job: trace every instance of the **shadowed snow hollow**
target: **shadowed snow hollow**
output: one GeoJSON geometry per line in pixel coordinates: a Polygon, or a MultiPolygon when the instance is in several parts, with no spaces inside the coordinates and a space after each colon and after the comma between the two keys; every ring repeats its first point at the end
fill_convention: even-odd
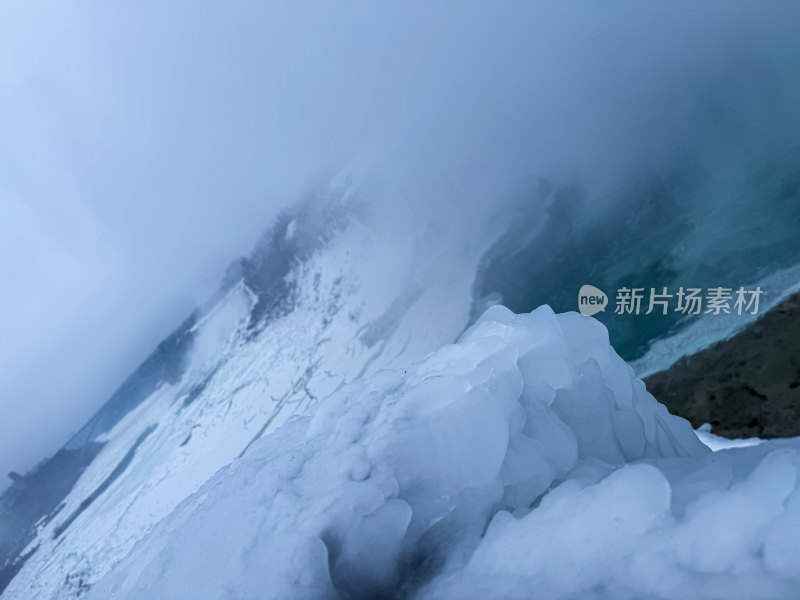
{"type": "Polygon", "coordinates": [[[337,598],[416,597],[445,598],[755,598],[796,598],[799,588],[800,541],[786,533],[800,527],[800,496],[797,491],[798,458],[790,442],[712,453],[699,440],[686,421],[672,415],[652,397],[610,346],[602,324],[574,313],[555,315],[547,306],[520,316],[496,305],[453,345],[449,345],[407,370],[382,372],[346,385],[322,401],[314,416],[292,418],[275,432],[253,444],[245,456],[222,469],[151,532],[90,592],[91,599],[188,598],[337,598]]]}

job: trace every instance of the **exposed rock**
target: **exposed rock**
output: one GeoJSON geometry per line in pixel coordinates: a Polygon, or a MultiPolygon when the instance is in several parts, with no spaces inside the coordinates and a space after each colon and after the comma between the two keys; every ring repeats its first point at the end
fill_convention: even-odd
{"type": "Polygon", "coordinates": [[[735,335],[678,361],[668,369],[645,378],[647,389],[673,412],[685,417],[697,428],[706,422],[711,424],[713,433],[728,437],[787,437],[800,435],[800,291],[789,297],[735,335]]]}

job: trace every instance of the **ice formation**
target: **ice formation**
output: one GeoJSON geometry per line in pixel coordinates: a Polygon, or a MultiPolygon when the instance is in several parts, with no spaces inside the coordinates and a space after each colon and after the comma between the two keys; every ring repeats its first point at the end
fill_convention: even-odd
{"type": "Polygon", "coordinates": [[[629,598],[798,598],[800,592],[800,493],[797,488],[798,459],[794,442],[773,443],[712,453],[683,419],[667,413],[610,346],[603,324],[575,313],[556,315],[546,306],[521,316],[495,305],[459,339],[406,370],[386,370],[345,385],[320,402],[314,415],[293,417],[215,475],[150,532],[89,594],[91,599],[264,598],[629,598]]]}

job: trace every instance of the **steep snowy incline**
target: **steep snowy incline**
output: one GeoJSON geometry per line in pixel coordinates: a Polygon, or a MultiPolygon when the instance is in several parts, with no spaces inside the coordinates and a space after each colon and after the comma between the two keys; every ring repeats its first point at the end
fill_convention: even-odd
{"type": "Polygon", "coordinates": [[[10,600],[63,599],[82,596],[161,519],[217,471],[295,414],[313,412],[319,400],[344,383],[384,367],[406,365],[459,336],[469,319],[472,283],[479,258],[492,242],[489,236],[431,252],[424,236],[441,235],[423,228],[416,237],[407,236],[387,222],[378,222],[339,195],[299,217],[287,220],[269,239],[271,246],[261,268],[264,275],[246,273],[209,306],[186,333],[192,339],[182,376],[173,383],[164,381],[108,431],[93,440],[105,444],[55,513],[44,519],[22,555],[32,553],[2,594],[10,600]],[[331,211],[343,209],[349,214],[337,231],[330,233],[331,211]]]}
{"type": "Polygon", "coordinates": [[[374,598],[378,597],[491,598],[796,598],[800,587],[800,542],[789,533],[800,522],[797,441],[711,454],[683,419],[671,415],[646,391],[631,369],[610,347],[605,329],[598,321],[572,313],[556,315],[547,307],[518,316],[499,306],[492,308],[453,345],[448,345],[406,370],[385,370],[343,387],[320,402],[316,415],[294,418],[252,446],[245,456],[223,469],[163,521],[90,593],[91,599],[186,598],[374,598]]]}

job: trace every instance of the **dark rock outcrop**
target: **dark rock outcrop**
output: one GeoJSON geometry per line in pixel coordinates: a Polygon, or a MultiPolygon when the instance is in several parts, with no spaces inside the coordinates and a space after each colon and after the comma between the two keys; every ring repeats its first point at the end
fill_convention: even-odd
{"type": "Polygon", "coordinates": [[[690,356],[682,358],[666,370],[645,378],[648,390],[672,412],[687,418],[695,428],[707,422],[711,424],[713,433],[731,438],[755,436],[765,438],[799,436],[800,432],[800,291],[790,296],[738,333],[690,356]]]}

